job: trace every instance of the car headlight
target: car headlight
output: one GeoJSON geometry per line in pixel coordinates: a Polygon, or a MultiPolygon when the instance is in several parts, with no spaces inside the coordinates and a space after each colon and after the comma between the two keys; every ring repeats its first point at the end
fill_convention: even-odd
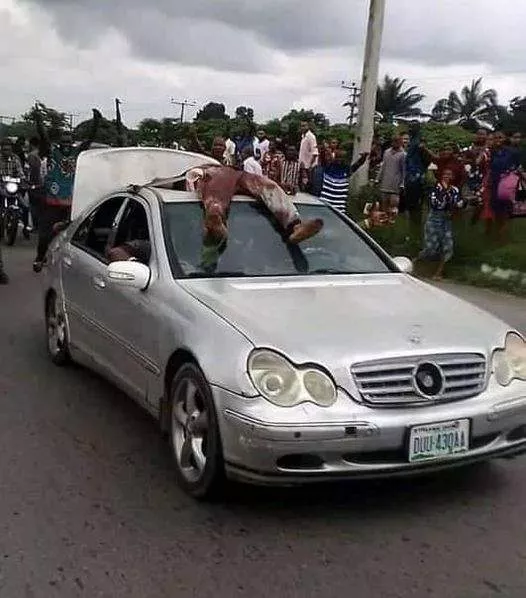
{"type": "Polygon", "coordinates": [[[248,372],[255,387],[265,398],[274,404],[283,407],[292,407],[304,402],[311,402],[323,407],[329,407],[336,402],[336,388],[331,378],[322,371],[312,367],[298,368],[281,355],[269,350],[257,350],[252,353],[248,362],[248,372]]]}
{"type": "Polygon", "coordinates": [[[14,194],[17,193],[18,189],[18,184],[13,182],[7,182],[5,186],[6,191],[10,194],[14,194]]]}
{"type": "Polygon", "coordinates": [[[526,381],[526,342],[522,337],[515,333],[509,333],[506,338],[504,349],[499,349],[494,352],[493,361],[493,372],[498,383],[503,386],[508,386],[513,380],[518,379],[526,381]]]}

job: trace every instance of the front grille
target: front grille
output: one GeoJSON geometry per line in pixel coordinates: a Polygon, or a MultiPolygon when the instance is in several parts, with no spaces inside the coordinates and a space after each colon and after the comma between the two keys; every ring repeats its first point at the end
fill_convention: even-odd
{"type": "Polygon", "coordinates": [[[476,396],[482,392],[486,383],[486,358],[480,354],[445,354],[395,358],[356,364],[351,367],[351,372],[362,397],[365,402],[380,406],[413,405],[452,401],[470,398],[476,396]],[[420,363],[433,363],[441,369],[444,377],[444,384],[442,392],[434,398],[427,398],[419,394],[414,383],[414,372],[420,363]]]}

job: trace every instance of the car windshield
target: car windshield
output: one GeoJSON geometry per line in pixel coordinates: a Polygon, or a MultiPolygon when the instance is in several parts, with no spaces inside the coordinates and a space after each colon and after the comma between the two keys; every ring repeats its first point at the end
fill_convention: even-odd
{"type": "Polygon", "coordinates": [[[394,270],[371,245],[340,216],[327,206],[300,204],[298,208],[302,219],[322,218],[325,226],[318,235],[296,247],[286,244],[273,218],[265,208],[256,202],[237,202],[232,202],[228,222],[228,242],[220,253],[216,268],[211,272],[203,266],[203,214],[200,202],[164,203],[163,216],[168,252],[172,261],[172,269],[177,277],[181,277],[288,276],[300,275],[386,273],[394,270]]]}

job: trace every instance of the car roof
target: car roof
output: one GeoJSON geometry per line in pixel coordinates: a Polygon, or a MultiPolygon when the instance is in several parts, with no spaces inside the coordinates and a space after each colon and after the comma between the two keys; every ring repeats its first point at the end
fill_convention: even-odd
{"type": "MultiPolygon", "coordinates": [[[[199,201],[199,199],[196,193],[190,192],[171,190],[154,187],[146,187],[155,191],[162,202],[167,204],[174,203],[194,202],[199,201]]],[[[324,202],[313,196],[305,193],[299,193],[292,198],[294,203],[305,205],[325,205],[324,202]]],[[[251,202],[256,201],[253,197],[242,195],[235,195],[232,201],[247,202],[251,202]]]]}

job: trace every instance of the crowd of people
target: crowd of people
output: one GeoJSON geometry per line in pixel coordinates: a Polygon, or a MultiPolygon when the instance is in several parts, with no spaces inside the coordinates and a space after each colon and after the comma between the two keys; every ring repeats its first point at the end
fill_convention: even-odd
{"type": "MultiPolygon", "coordinates": [[[[506,240],[510,220],[515,214],[520,183],[523,179],[519,148],[521,141],[520,133],[508,138],[501,132],[478,131],[470,148],[459,148],[447,143],[436,153],[427,148],[419,123],[413,123],[405,134],[396,134],[387,144],[375,136],[369,153],[363,153],[353,164],[348,153],[336,139],[319,142],[311,123],[301,122],[301,141],[297,146],[266,135],[265,130],[251,131],[233,138],[226,132],[225,136],[215,138],[208,152],[195,133],[184,149],[213,157],[224,167],[216,177],[236,189],[265,188],[263,201],[268,203],[278,197],[282,205],[293,203],[280,195],[294,196],[300,191],[311,193],[341,212],[347,212],[351,176],[369,160],[369,178],[378,187],[380,202],[365,207],[363,225],[367,227],[394,224],[401,214],[407,214],[413,234],[419,236],[424,230],[424,247],[417,260],[435,260],[438,264],[435,277],[442,276],[445,264],[453,255],[453,218],[469,205],[473,224],[483,220],[488,235],[495,233],[500,241],[506,240]],[[434,182],[429,182],[429,171],[434,172],[434,182]],[[424,228],[422,220],[427,207],[427,217],[424,228]]],[[[69,220],[77,156],[95,140],[101,116],[95,108],[92,129],[87,140],[75,146],[71,133],[65,131],[56,143],[50,143],[37,105],[35,120],[38,135],[27,142],[21,138],[14,144],[7,138],[0,143],[0,176],[18,176],[27,183],[29,203],[23,217],[24,230],[29,230],[29,211],[33,226],[38,232],[38,246],[33,268],[35,272],[41,272],[47,249],[58,224],[69,220]]],[[[9,282],[0,255],[0,285],[9,282]]],[[[217,232],[221,224],[212,217],[210,226],[217,232]]]]}
{"type": "MultiPolygon", "coordinates": [[[[437,153],[428,148],[419,123],[410,124],[407,132],[397,134],[386,144],[376,135],[369,153],[365,153],[353,164],[348,153],[335,139],[319,143],[310,124],[303,121],[300,128],[302,136],[299,147],[284,145],[281,139],[269,139],[263,130],[243,139],[215,138],[211,155],[222,163],[249,172],[264,175],[277,183],[289,194],[305,191],[317,196],[341,212],[346,212],[349,204],[349,188],[351,176],[369,160],[369,178],[377,186],[381,200],[372,208],[376,216],[373,224],[394,224],[401,213],[409,218],[411,234],[415,239],[423,236],[423,250],[415,259],[437,261],[436,278],[441,278],[446,263],[452,258],[454,246],[452,220],[464,212],[470,212],[472,224],[484,223],[486,234],[501,243],[507,242],[512,217],[526,215],[526,203],[518,201],[526,194],[520,187],[526,182],[521,165],[521,134],[516,133],[509,137],[500,131],[492,132],[482,128],[477,132],[471,146],[462,148],[446,142],[437,153]]],[[[372,212],[369,204],[365,211],[372,212]]]]}
{"type": "MultiPolygon", "coordinates": [[[[8,138],[2,140],[0,148],[0,176],[12,176],[21,180],[21,189],[27,190],[28,205],[21,204],[23,219],[24,231],[29,231],[29,213],[31,213],[32,227],[38,234],[37,252],[32,269],[37,273],[42,270],[46,253],[54,233],[54,228],[58,223],[69,220],[70,215],[77,158],[81,152],[89,148],[95,139],[102,117],[99,111],[94,108],[92,126],[87,140],[79,144],[75,144],[71,131],[64,131],[56,142],[52,143],[44,126],[38,104],[35,110],[35,124],[38,135],[30,139],[27,145],[25,138],[20,138],[14,143],[8,138]]],[[[2,256],[0,251],[0,284],[8,284],[9,278],[4,267],[2,256]]]]}

